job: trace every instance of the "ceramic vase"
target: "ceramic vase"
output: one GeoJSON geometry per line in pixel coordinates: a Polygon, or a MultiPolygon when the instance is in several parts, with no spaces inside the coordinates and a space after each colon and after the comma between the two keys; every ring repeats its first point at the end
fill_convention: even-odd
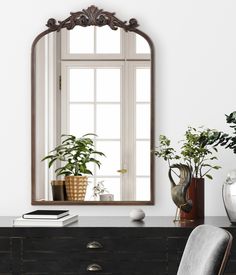
{"type": "Polygon", "coordinates": [[[66,200],[66,196],[65,181],[63,180],[52,180],[51,182],[52,192],[53,200],[56,201],[64,201],[66,200]]]}
{"type": "Polygon", "coordinates": [[[225,208],[227,215],[229,219],[232,224],[236,224],[236,170],[232,170],[234,171],[229,172],[227,178],[222,187],[222,195],[225,208]]]}
{"type": "Polygon", "coordinates": [[[188,189],[187,194],[187,198],[191,200],[192,202],[192,208],[190,212],[189,213],[183,212],[185,211],[180,210],[180,220],[191,220],[204,219],[204,208],[205,210],[204,203],[204,178],[192,178],[191,183],[188,189]]]}

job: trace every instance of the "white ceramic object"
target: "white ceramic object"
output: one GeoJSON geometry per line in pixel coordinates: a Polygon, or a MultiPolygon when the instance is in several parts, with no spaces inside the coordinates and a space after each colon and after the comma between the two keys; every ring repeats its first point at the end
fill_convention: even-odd
{"type": "Polygon", "coordinates": [[[133,209],[130,213],[129,215],[132,220],[136,221],[140,221],[144,219],[145,217],[145,212],[141,209],[133,209]]]}
{"type": "Polygon", "coordinates": [[[114,195],[112,194],[101,194],[100,197],[100,201],[114,201],[114,195]]]}

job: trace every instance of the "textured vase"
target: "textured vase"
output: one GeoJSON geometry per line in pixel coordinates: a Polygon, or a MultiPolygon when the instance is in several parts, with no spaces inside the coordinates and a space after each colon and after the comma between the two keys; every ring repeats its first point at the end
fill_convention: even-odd
{"type": "Polygon", "coordinates": [[[227,177],[227,178],[222,187],[222,192],[223,200],[226,212],[229,219],[232,224],[236,224],[236,170],[234,170],[230,172],[229,173],[227,177]]]}
{"type": "Polygon", "coordinates": [[[65,178],[66,192],[67,196],[67,200],[74,201],[84,201],[86,193],[88,182],[87,177],[85,176],[68,176],[66,177],[65,178]]]}
{"type": "Polygon", "coordinates": [[[188,213],[185,212],[181,210],[180,213],[180,220],[191,220],[204,219],[204,208],[205,210],[204,203],[204,179],[202,178],[192,178],[191,183],[188,189],[187,194],[188,200],[189,198],[192,202],[192,208],[190,212],[188,213]]]}

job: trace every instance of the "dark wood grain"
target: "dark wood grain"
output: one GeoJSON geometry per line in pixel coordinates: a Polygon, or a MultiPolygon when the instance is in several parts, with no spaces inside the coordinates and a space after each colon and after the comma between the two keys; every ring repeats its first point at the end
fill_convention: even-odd
{"type": "Polygon", "coordinates": [[[179,264],[188,236],[195,227],[200,224],[210,224],[227,229],[234,237],[233,245],[230,259],[227,266],[225,275],[236,275],[236,226],[232,226],[226,217],[207,217],[203,220],[182,224],[173,222],[173,217],[146,217],[143,223],[132,222],[128,217],[80,217],[78,222],[66,227],[58,228],[32,228],[28,227],[22,228],[12,226],[13,217],[0,217],[0,274],[58,274],[78,274],[83,275],[92,273],[86,271],[87,266],[92,263],[97,263],[103,267],[103,271],[95,274],[108,275],[148,275],[176,275],[179,264]],[[86,249],[87,243],[92,241],[97,241],[102,244],[102,248],[95,250],[86,249]]]}

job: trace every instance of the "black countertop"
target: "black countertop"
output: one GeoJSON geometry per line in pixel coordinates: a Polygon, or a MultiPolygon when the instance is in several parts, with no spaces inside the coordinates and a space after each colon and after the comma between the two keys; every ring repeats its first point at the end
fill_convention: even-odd
{"type": "MultiPolygon", "coordinates": [[[[193,228],[200,224],[208,224],[220,227],[227,228],[236,228],[236,225],[232,225],[229,221],[227,217],[221,216],[208,216],[203,220],[197,220],[193,222],[189,221],[183,222],[174,222],[174,217],[166,216],[150,216],[146,217],[142,222],[132,221],[129,217],[121,216],[97,216],[95,217],[91,216],[87,217],[83,216],[79,216],[78,222],[73,223],[65,227],[91,228],[95,227],[114,228],[136,228],[140,227],[149,228],[157,228],[155,227],[164,228],[193,228]]],[[[15,217],[5,216],[0,216],[0,228],[13,228],[13,221],[15,217]]]]}

